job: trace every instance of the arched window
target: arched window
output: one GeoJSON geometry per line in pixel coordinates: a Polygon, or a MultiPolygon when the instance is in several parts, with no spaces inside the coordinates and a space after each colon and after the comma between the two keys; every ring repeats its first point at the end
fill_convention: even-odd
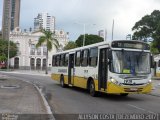
{"type": "Polygon", "coordinates": [[[31,69],[34,69],[35,64],[35,60],[36,59],[32,58],[31,57],[30,62],[31,69]]]}
{"type": "Polygon", "coordinates": [[[44,70],[46,67],[46,59],[43,59],[43,63],[42,67],[43,65],[42,69],[44,70]]]}
{"type": "Polygon", "coordinates": [[[37,70],[41,69],[41,59],[39,58],[37,58],[36,63],[36,68],[37,70]]]}
{"type": "Polygon", "coordinates": [[[17,56],[14,60],[14,67],[15,69],[19,69],[19,58],[17,56]]]}

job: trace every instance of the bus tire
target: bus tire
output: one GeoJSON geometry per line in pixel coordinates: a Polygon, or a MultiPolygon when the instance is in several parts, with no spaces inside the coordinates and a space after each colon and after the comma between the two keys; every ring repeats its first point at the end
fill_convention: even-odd
{"type": "Polygon", "coordinates": [[[128,93],[121,93],[120,95],[126,97],[124,96],[128,96],[128,93]]]}
{"type": "Polygon", "coordinates": [[[93,80],[91,80],[90,83],[89,88],[89,92],[92,97],[96,97],[97,96],[97,92],[95,90],[95,85],[93,80]]]}
{"type": "Polygon", "coordinates": [[[62,74],[60,77],[60,83],[62,88],[65,88],[66,84],[65,86],[64,80],[64,76],[62,74]]]}

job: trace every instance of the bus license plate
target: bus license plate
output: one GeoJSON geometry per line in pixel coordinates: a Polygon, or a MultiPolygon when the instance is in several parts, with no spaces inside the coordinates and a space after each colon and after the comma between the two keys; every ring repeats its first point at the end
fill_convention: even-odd
{"type": "Polygon", "coordinates": [[[130,88],[130,90],[135,91],[139,90],[137,89],[139,88],[130,88]]]}

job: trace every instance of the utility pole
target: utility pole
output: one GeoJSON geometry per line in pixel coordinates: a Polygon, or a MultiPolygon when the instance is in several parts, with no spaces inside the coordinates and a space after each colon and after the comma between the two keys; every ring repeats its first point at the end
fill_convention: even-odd
{"type": "Polygon", "coordinates": [[[113,41],[114,31],[114,20],[113,18],[112,30],[112,39],[113,41]]]}

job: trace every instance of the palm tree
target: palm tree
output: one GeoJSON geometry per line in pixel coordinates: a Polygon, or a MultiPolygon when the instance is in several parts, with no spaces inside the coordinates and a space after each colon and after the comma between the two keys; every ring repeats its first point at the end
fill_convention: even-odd
{"type": "Polygon", "coordinates": [[[40,47],[42,44],[46,44],[47,49],[46,58],[46,74],[48,74],[48,51],[51,51],[53,46],[53,44],[56,48],[57,50],[59,46],[59,42],[58,42],[56,38],[55,40],[55,33],[54,33],[50,31],[48,31],[44,29],[41,30],[41,31],[44,35],[40,37],[37,44],[36,43],[36,48],[40,47]]]}

